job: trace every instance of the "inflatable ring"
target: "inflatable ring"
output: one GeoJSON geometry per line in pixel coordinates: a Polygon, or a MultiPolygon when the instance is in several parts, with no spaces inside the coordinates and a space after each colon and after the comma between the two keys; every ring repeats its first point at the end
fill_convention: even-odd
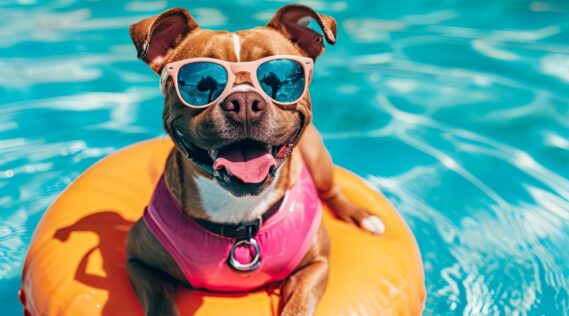
{"type": "MultiPolygon", "coordinates": [[[[164,163],[173,143],[168,140],[152,140],[129,147],[102,160],[88,170],[69,186],[46,212],[36,228],[24,265],[20,298],[28,315],[143,315],[143,310],[130,286],[125,267],[125,238],[130,227],[141,215],[163,170],[164,163]]],[[[317,315],[418,315],[422,312],[425,298],[424,275],[420,254],[415,239],[403,220],[383,196],[370,188],[358,177],[337,167],[334,175],[349,199],[377,214],[382,218],[387,228],[384,236],[377,237],[332,217],[329,211],[324,210],[324,223],[330,235],[331,245],[329,285],[317,309],[317,315]]],[[[177,296],[177,303],[182,315],[275,315],[278,307],[278,291],[255,292],[241,295],[228,295],[186,290],[180,290],[177,296]]]]}

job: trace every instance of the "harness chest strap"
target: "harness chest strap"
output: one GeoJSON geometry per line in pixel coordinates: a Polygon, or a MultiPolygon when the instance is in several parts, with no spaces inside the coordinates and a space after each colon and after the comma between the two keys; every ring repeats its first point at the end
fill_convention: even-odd
{"type": "Polygon", "coordinates": [[[273,282],[283,280],[294,271],[312,244],[321,221],[322,214],[320,201],[312,179],[305,166],[296,184],[287,191],[281,202],[266,212],[261,218],[254,221],[237,225],[220,224],[186,217],[182,212],[177,202],[167,189],[163,178],[159,181],[150,203],[146,209],[143,219],[152,233],[161,243],[178,264],[192,287],[213,291],[230,292],[240,292],[252,290],[273,282]]]}

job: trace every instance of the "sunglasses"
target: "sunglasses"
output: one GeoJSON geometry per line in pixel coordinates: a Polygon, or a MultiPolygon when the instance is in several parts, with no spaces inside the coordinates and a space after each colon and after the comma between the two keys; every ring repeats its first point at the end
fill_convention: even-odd
{"type": "Polygon", "coordinates": [[[312,72],[313,62],[311,58],[289,55],[276,55],[249,62],[231,62],[210,58],[192,58],[169,63],[163,68],[161,76],[161,88],[164,93],[166,81],[169,77],[173,78],[174,85],[179,99],[187,106],[193,108],[205,108],[219,100],[224,98],[229,94],[234,83],[236,74],[244,72],[249,74],[254,87],[263,93],[264,97],[283,105],[288,105],[298,102],[306,93],[312,72]]]}

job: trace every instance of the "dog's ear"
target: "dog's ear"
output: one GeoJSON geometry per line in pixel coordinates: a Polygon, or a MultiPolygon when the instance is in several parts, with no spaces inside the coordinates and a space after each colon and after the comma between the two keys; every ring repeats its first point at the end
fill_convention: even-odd
{"type": "Polygon", "coordinates": [[[130,30],[130,34],[133,42],[137,50],[138,57],[148,64],[157,73],[161,70],[164,61],[164,57],[184,39],[186,35],[199,27],[189,12],[181,8],[173,8],[158,15],[144,19],[131,25],[130,30]]]}
{"type": "Polygon", "coordinates": [[[320,55],[324,52],[324,45],[322,36],[311,29],[307,27],[310,19],[314,19],[320,27],[328,43],[332,45],[336,43],[336,23],[335,19],[329,16],[320,14],[305,5],[293,4],[284,6],[277,11],[267,26],[278,30],[293,42],[297,44],[307,55],[315,60],[320,55]]]}

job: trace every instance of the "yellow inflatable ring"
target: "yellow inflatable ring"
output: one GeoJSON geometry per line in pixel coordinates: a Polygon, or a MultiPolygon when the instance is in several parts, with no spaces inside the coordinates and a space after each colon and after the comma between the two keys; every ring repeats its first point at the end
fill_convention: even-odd
{"type": "MultiPolygon", "coordinates": [[[[169,140],[151,140],[127,148],[104,159],[92,167],[71,184],[46,212],[37,227],[24,265],[20,298],[28,315],[142,315],[143,311],[130,285],[125,268],[125,238],[131,224],[140,218],[161,173],[172,144],[169,140]]],[[[340,168],[336,168],[335,175],[343,190],[352,201],[380,215],[387,227],[384,237],[375,237],[333,217],[325,209],[324,222],[331,238],[330,277],[328,287],[318,307],[317,315],[418,315],[422,312],[425,298],[424,275],[420,254],[412,233],[399,215],[382,195],[366,186],[358,177],[340,168]]],[[[259,292],[242,295],[222,295],[194,291],[180,290],[176,300],[182,315],[276,315],[278,299],[275,293],[259,292]]]]}

